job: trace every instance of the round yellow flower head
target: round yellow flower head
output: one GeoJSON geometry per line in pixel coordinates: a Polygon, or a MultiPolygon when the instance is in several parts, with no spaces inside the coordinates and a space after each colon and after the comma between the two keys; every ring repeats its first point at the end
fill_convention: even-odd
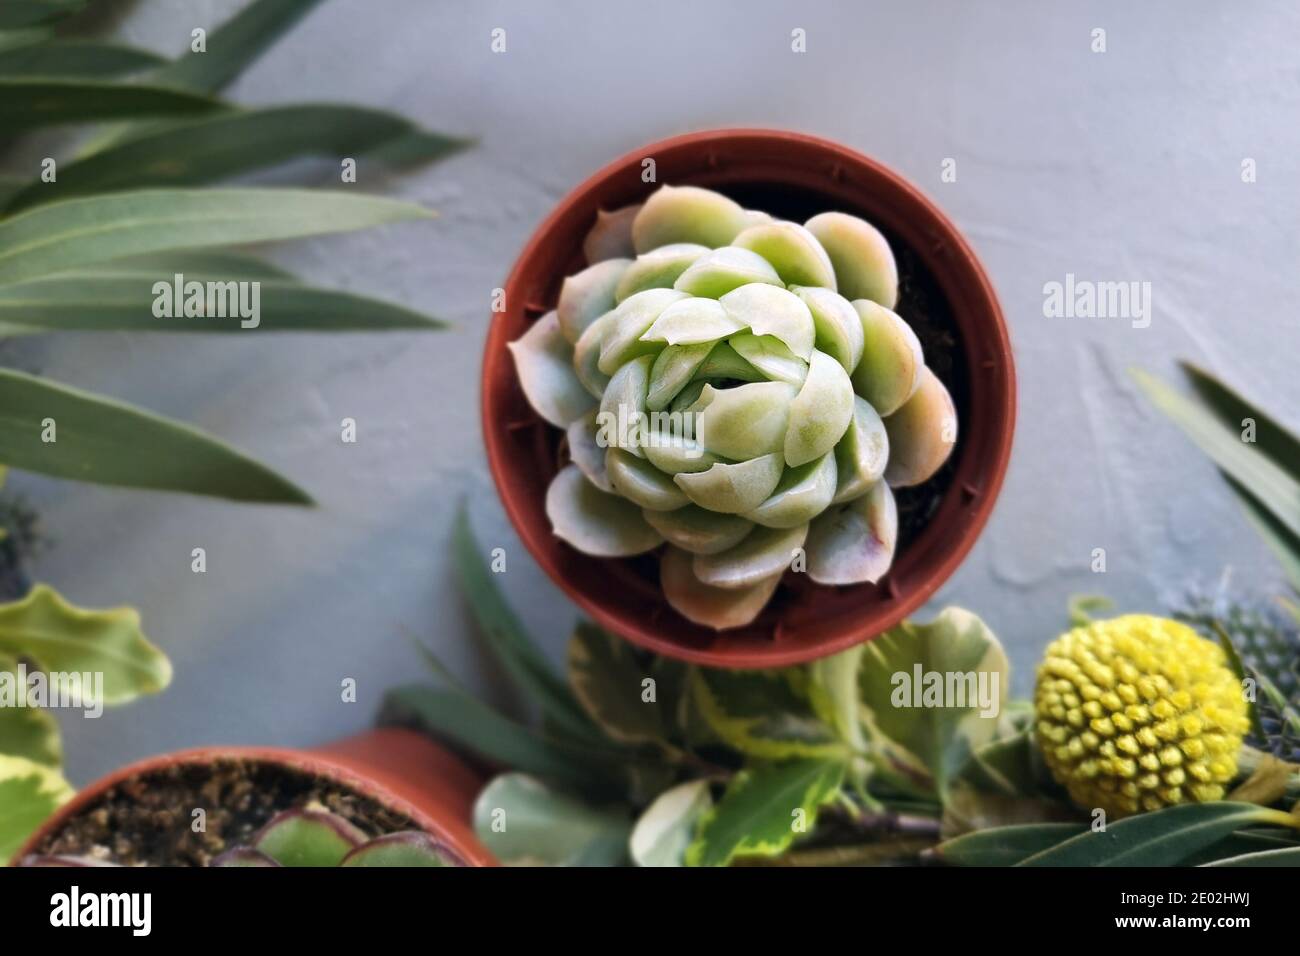
{"type": "Polygon", "coordinates": [[[1243,691],[1221,648],[1181,623],[1148,615],[1130,615],[1077,627],[1050,644],[1037,673],[1035,704],[1037,741],[1052,774],[1081,808],[1101,808],[1112,818],[1182,803],[1220,800],[1237,769],[1237,756],[1249,724],[1243,691]]]}

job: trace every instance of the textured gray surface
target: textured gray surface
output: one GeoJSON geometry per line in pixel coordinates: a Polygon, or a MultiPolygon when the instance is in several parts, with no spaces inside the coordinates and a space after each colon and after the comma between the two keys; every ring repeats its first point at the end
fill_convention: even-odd
{"type": "MultiPolygon", "coordinates": [[[[167,694],[68,728],[69,773],[79,783],[129,758],[180,746],[223,741],[313,744],[366,725],[384,688],[424,672],[405,632],[426,638],[473,684],[491,689],[491,672],[476,650],[451,586],[445,543],[457,500],[467,495],[484,541],[510,551],[506,587],[557,657],[574,610],[532,564],[508,528],[485,469],[477,411],[477,373],[489,299],[532,229],[561,195],[601,164],[641,143],[690,129],[742,123],[799,129],[839,140],[893,165],[931,195],[966,232],[997,286],[1012,327],[1020,375],[1021,415],[1013,464],[996,514],[981,542],[935,603],[961,602],[984,615],[1012,652],[1017,689],[1027,689],[1041,645],[1058,631],[1069,593],[1106,591],[1127,609],[1152,608],[1192,580],[1213,581],[1227,564],[1246,585],[1268,587],[1277,573],[1203,459],[1137,397],[1124,369],[1139,364],[1172,378],[1175,356],[1209,364],[1296,424],[1296,264],[1300,257],[1299,10],[1281,5],[1137,4],[801,3],[458,3],[421,0],[332,0],[317,11],[230,91],[245,103],[340,98],[403,111],[435,129],[478,136],[477,150],[384,187],[441,211],[438,221],[276,249],[276,259],[317,280],[409,302],[458,323],[455,332],[430,336],[278,337],[65,336],[23,345],[20,360],[53,376],[193,421],[258,455],[308,487],[323,504],[314,512],[248,507],[17,477],[13,483],[39,504],[56,545],[38,562],[38,574],[84,605],[134,603],[177,667],[167,694]],[[1044,319],[1042,286],[1070,272],[1083,279],[1151,281],[1154,319],[1145,330],[1121,320],[1044,319]],[[340,443],[339,419],[359,421],[359,443],[340,443]],[[359,680],[359,703],[339,702],[342,678],[359,680]],[[208,574],[191,574],[188,554],[207,548],[208,574]],[[492,28],[507,29],[507,54],[489,52],[492,28]],[[1107,574],[1089,572],[1092,549],[1107,548],[1107,574]],[[1241,182],[1242,158],[1258,161],[1258,183],[1241,182]],[[807,30],[807,53],[790,52],[791,29],[807,30]],[[1107,53],[1090,52],[1092,29],[1106,29],[1107,53]],[[940,181],[943,159],[957,160],[957,182],[940,181]]],[[[169,53],[183,48],[192,27],[214,24],[238,3],[141,2],[120,24],[120,34],[169,53]]]]}

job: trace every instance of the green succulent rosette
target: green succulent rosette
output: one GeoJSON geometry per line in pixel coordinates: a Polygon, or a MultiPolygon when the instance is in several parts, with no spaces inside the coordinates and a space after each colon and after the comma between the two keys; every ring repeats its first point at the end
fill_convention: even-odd
{"type": "Polygon", "coordinates": [[[627,557],[662,547],[661,582],[666,599],[683,617],[718,630],[747,625],[757,616],[792,566],[825,586],[878,582],[891,567],[899,528],[893,489],[922,484],[944,464],[956,440],[957,415],[948,390],[926,366],[918,337],[894,310],[899,282],[892,250],[877,229],[858,217],[836,212],[821,213],[802,225],[773,219],[705,188],[663,186],[642,205],[601,214],[583,246],[591,265],[564,281],[557,306],[510,346],[524,393],[540,416],[566,433],[570,460],[548,488],[546,510],[555,534],[582,552],[599,557],[627,557]]]}

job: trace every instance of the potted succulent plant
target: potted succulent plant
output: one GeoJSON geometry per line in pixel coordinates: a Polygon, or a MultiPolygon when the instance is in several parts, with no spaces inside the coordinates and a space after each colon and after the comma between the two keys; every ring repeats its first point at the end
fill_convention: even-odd
{"type": "Polygon", "coordinates": [[[1015,413],[1014,376],[1005,326],[987,278],[951,223],[901,178],[852,151],[809,136],[737,129],[695,134],[652,145],[611,164],[565,199],[529,242],[505,287],[504,312],[495,317],[485,354],[483,415],[490,465],[510,517],[540,564],[598,623],[652,650],[706,664],[749,667],[781,665],[822,656],[883,632],[923,602],[956,568],[992,510],[1009,454],[1015,413]]]}
{"type": "Polygon", "coordinates": [[[383,727],[310,752],[264,747],[210,747],[154,757],[124,767],[82,790],[39,828],[13,858],[16,865],[267,866],[485,866],[494,862],[468,826],[471,804],[481,782],[476,774],[438,745],[409,730],[383,727]]]}

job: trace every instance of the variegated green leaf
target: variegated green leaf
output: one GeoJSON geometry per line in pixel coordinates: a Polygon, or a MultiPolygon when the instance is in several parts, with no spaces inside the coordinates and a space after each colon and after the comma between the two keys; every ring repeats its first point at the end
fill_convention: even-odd
{"type": "Polygon", "coordinates": [[[841,760],[803,759],[748,767],[735,775],[719,803],[700,820],[697,837],[686,851],[686,864],[692,866],[725,866],[739,856],[778,856],[789,848],[796,838],[812,832],[820,808],[837,794],[843,781],[845,767],[841,760]]]}

